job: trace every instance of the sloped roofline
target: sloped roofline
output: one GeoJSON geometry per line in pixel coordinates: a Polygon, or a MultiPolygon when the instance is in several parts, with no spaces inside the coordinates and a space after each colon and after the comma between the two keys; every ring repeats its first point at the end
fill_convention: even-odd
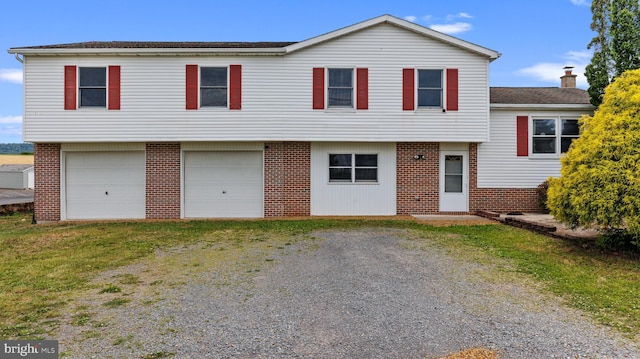
{"type": "Polygon", "coordinates": [[[178,43],[113,41],[109,42],[95,42],[71,44],[12,48],[8,50],[9,54],[42,56],[103,55],[145,56],[171,56],[175,55],[186,56],[210,55],[282,56],[374,26],[385,23],[399,27],[427,37],[433,38],[486,57],[492,61],[498,58],[501,54],[489,49],[436,31],[390,15],[384,15],[368,20],[299,42],[287,43],[260,43],[261,46],[238,46],[239,43],[230,43],[226,47],[224,42],[210,43],[212,47],[207,47],[205,43],[188,42],[178,43]],[[131,46],[134,42],[137,46],[131,46]]]}
{"type": "Polygon", "coordinates": [[[492,61],[501,56],[499,52],[462,40],[416,24],[411,22],[391,15],[386,14],[381,16],[345,27],[328,33],[286,46],[287,53],[298,51],[308,47],[359,31],[374,26],[385,23],[393,25],[413,32],[424,36],[433,38],[438,40],[487,57],[492,61]]]}

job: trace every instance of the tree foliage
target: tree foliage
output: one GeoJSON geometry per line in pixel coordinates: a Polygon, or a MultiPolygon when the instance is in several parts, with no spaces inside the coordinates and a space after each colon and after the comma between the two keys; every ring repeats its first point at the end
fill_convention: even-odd
{"type": "Polygon", "coordinates": [[[590,64],[586,68],[585,75],[590,85],[588,90],[593,106],[599,106],[602,101],[602,96],[607,85],[627,70],[640,68],[640,6],[637,0],[593,0],[591,5],[592,17],[591,30],[597,33],[587,47],[594,51],[590,64]]]}
{"type": "Polygon", "coordinates": [[[580,120],[582,132],[581,137],[575,140],[566,154],[561,160],[562,165],[560,178],[551,178],[548,193],[548,207],[556,219],[573,227],[594,225],[606,230],[618,229],[626,232],[634,243],[640,247],[640,70],[630,70],[623,74],[607,87],[601,105],[592,116],[583,116],[580,120]]]}

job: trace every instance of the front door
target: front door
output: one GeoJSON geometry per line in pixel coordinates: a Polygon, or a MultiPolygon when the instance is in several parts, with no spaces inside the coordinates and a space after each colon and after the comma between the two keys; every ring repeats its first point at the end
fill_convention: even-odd
{"type": "Polygon", "coordinates": [[[442,151],[440,155],[440,201],[439,206],[441,212],[468,212],[468,151],[442,151]]]}

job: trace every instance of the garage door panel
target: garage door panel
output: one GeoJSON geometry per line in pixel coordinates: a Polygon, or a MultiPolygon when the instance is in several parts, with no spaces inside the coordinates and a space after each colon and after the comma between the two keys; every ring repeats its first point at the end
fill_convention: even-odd
{"type": "Polygon", "coordinates": [[[208,152],[185,152],[184,159],[185,217],[196,218],[231,217],[263,217],[263,207],[262,152],[242,152],[210,151],[208,152]]]}
{"type": "Polygon", "coordinates": [[[65,156],[65,165],[66,219],[129,219],[145,217],[145,156],[143,151],[133,151],[129,152],[68,152],[65,156]]]}

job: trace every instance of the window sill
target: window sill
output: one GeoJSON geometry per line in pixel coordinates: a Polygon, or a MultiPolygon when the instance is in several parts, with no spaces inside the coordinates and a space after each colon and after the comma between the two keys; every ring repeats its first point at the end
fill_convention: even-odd
{"type": "Polygon", "coordinates": [[[331,185],[347,185],[351,186],[356,185],[368,185],[366,186],[374,185],[378,185],[381,183],[379,182],[345,182],[331,181],[326,184],[331,185]]]}
{"type": "Polygon", "coordinates": [[[357,110],[352,107],[331,107],[325,109],[325,113],[355,113],[356,111],[357,110]]]}

